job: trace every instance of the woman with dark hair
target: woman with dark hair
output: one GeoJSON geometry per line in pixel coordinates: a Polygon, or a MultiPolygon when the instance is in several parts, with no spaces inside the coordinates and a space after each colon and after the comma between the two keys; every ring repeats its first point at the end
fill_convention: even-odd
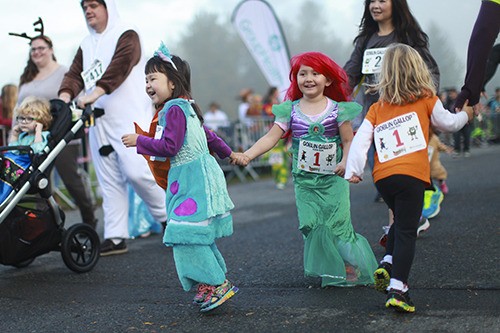
{"type": "MultiPolygon", "coordinates": [[[[406,0],[364,0],[364,12],[359,27],[359,33],[354,40],[354,49],[349,60],[344,67],[348,77],[349,90],[353,93],[353,99],[364,106],[361,113],[352,123],[354,132],[359,128],[371,105],[378,101],[379,97],[378,92],[371,91],[366,93],[364,87],[368,85],[372,86],[378,82],[376,74],[380,71],[384,54],[388,46],[393,43],[400,43],[412,46],[420,54],[431,73],[436,90],[439,91],[439,85],[440,73],[436,62],[430,53],[428,36],[421,28],[411,11],[406,0]]],[[[431,185],[427,190],[431,191],[426,198],[435,198],[423,205],[430,209],[431,202],[436,203],[442,201],[442,194],[440,190],[431,185]]],[[[368,164],[373,170],[374,162],[374,145],[368,151],[368,164]]],[[[384,228],[384,233],[379,242],[384,246],[388,228],[384,228]]],[[[374,202],[383,202],[382,196],[378,192],[374,202]]],[[[433,211],[438,211],[438,203],[436,207],[433,211]]],[[[393,215],[389,212],[390,221],[393,215]]],[[[427,221],[422,219],[423,224],[427,221]]]]}
{"type": "MultiPolygon", "coordinates": [[[[20,78],[19,89],[18,104],[22,103],[25,97],[30,96],[35,96],[49,100],[58,97],[58,89],[68,68],[58,63],[55,56],[51,39],[45,35],[40,35],[30,39],[30,51],[27,64],[20,78]]],[[[71,141],[61,152],[55,161],[55,167],[62,180],[71,196],[73,197],[77,206],[79,207],[83,222],[90,225],[95,228],[97,221],[94,214],[94,210],[89,187],[85,183],[83,175],[79,170],[77,160],[81,152],[81,139],[71,141]]]]}

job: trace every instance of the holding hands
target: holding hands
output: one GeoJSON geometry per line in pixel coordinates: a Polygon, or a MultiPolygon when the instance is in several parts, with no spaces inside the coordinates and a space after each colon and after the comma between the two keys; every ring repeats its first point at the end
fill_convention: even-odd
{"type": "Polygon", "coordinates": [[[362,179],[358,176],[354,175],[352,177],[347,180],[351,183],[352,183],[356,184],[360,182],[361,180],[362,179]]]}
{"type": "Polygon", "coordinates": [[[230,156],[229,157],[232,165],[236,165],[243,166],[243,167],[248,165],[250,161],[250,158],[246,155],[243,153],[238,153],[232,152],[230,156]]]}

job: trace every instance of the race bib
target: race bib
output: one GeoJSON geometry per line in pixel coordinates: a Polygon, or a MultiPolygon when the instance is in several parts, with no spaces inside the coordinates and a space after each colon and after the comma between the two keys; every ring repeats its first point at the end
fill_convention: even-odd
{"type": "MultiPolygon", "coordinates": [[[[158,140],[162,138],[163,132],[163,126],[159,125],[157,125],[155,131],[154,139],[156,139],[158,140]]],[[[166,158],[164,157],[150,156],[150,160],[153,161],[166,161],[166,158]]]]}
{"type": "Polygon", "coordinates": [[[378,158],[381,163],[427,148],[427,146],[416,111],[397,117],[380,124],[374,128],[374,141],[378,156],[378,158]]]}
{"type": "Polygon", "coordinates": [[[383,47],[385,48],[380,48],[366,49],[363,56],[362,70],[362,74],[370,74],[379,73],[381,69],[382,61],[387,48],[383,47]]]}
{"type": "Polygon", "coordinates": [[[104,72],[102,62],[97,59],[96,59],[90,67],[86,70],[81,73],[81,76],[84,82],[85,88],[87,91],[95,86],[97,81],[103,76],[104,72]]]}
{"type": "Polygon", "coordinates": [[[337,146],[335,142],[327,143],[321,143],[305,140],[300,140],[298,153],[297,168],[309,172],[323,174],[333,174],[336,166],[336,154],[337,146]]]}

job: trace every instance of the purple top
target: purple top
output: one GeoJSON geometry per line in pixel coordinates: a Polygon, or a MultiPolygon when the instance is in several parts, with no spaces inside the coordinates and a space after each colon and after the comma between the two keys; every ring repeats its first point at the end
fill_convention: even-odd
{"type": "Polygon", "coordinates": [[[333,102],[329,99],[327,99],[327,105],[324,111],[319,114],[312,116],[304,114],[300,109],[298,103],[294,105],[292,109],[290,123],[275,122],[286,132],[290,125],[292,132],[292,136],[295,138],[299,138],[309,133],[309,128],[311,123],[321,123],[325,128],[324,136],[331,138],[339,135],[339,126],[342,125],[337,122],[338,110],[338,104],[333,102]]]}
{"type": "MultiPolygon", "coordinates": [[[[161,139],[156,139],[141,135],[137,139],[137,153],[146,155],[162,157],[172,157],[176,155],[183,145],[186,132],[186,120],[183,110],[178,106],[172,106],[166,113],[166,125],[161,139]]],[[[211,130],[203,126],[206,136],[209,149],[217,154],[219,158],[223,159],[229,157],[232,152],[231,148],[211,130]]]]}

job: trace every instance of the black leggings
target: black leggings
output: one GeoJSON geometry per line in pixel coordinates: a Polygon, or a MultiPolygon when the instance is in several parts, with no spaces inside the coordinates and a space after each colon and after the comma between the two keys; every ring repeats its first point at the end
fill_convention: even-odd
{"type": "Polygon", "coordinates": [[[392,269],[391,278],[394,278],[406,284],[408,279],[415,252],[415,247],[419,220],[422,212],[424,195],[424,190],[426,186],[425,182],[416,178],[405,175],[394,175],[378,181],[375,185],[388,206],[394,213],[394,222],[390,228],[386,245],[386,255],[392,255],[392,269]]]}

